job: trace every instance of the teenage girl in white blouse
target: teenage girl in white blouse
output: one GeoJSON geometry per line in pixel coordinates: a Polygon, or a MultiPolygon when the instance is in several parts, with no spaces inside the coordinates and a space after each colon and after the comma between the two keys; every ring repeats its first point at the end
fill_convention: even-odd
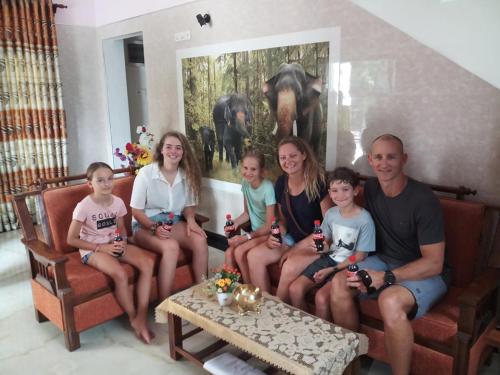
{"type": "Polygon", "coordinates": [[[138,245],[161,255],[158,279],[159,297],[162,300],[168,297],[171,293],[180,247],[191,250],[193,257],[193,269],[196,282],[201,282],[207,274],[208,254],[208,247],[205,233],[195,220],[195,209],[199,197],[201,184],[201,174],[198,163],[186,137],[181,133],[174,131],[169,131],[162,136],[156,148],[153,163],[141,168],[135,180],[130,204],[132,208],[134,237],[138,245]],[[157,223],[161,222],[165,223],[171,211],[174,215],[174,224],[170,232],[157,223]]]}

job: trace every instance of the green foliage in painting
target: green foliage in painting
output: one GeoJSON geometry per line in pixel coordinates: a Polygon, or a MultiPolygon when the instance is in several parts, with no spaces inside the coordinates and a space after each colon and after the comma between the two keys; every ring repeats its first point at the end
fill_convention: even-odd
{"type": "MultiPolygon", "coordinates": [[[[322,78],[323,90],[320,98],[323,110],[322,138],[320,154],[324,163],[326,143],[327,95],[329,48],[328,42],[299,45],[223,54],[216,56],[203,56],[182,59],[182,66],[184,102],[186,133],[192,144],[200,161],[200,165],[204,166],[203,157],[203,149],[198,129],[203,125],[215,130],[212,115],[213,107],[219,97],[235,93],[245,94],[251,101],[253,109],[253,133],[251,139],[245,142],[246,147],[250,146],[260,150],[265,154],[272,179],[280,173],[276,160],[276,142],[272,134],[275,127],[275,120],[272,115],[262,89],[265,82],[276,74],[281,64],[295,62],[301,64],[306,72],[322,78]]],[[[204,176],[226,181],[240,183],[239,171],[235,172],[231,170],[230,164],[225,161],[219,164],[217,147],[213,159],[214,169],[209,173],[203,170],[204,176]]]]}

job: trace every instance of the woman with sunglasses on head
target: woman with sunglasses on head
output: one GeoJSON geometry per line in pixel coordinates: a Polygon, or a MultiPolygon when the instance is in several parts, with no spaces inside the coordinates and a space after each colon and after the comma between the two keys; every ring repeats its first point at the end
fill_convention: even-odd
{"type": "Polygon", "coordinates": [[[279,261],[282,265],[282,271],[276,295],[285,302],[289,302],[289,285],[313,261],[319,257],[312,239],[313,225],[315,220],[322,220],[323,214],[333,205],[327,191],[324,174],[308,144],[298,137],[290,136],[281,140],[278,146],[278,161],[283,173],[276,181],[275,190],[281,234],[281,242],[276,236],[270,235],[267,241],[252,249],[247,255],[252,283],[267,292],[271,289],[267,266],[279,261]]]}

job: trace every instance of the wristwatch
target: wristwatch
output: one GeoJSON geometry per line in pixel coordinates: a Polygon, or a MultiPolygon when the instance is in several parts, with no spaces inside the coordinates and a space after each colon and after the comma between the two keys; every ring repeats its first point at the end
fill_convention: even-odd
{"type": "Polygon", "coordinates": [[[156,230],[161,224],[162,223],[156,222],[152,225],[154,226],[151,226],[150,231],[153,236],[155,236],[156,232],[156,230]]]}
{"type": "Polygon", "coordinates": [[[384,287],[387,287],[392,285],[396,283],[396,278],[394,274],[391,270],[386,270],[384,274],[384,287]]]}

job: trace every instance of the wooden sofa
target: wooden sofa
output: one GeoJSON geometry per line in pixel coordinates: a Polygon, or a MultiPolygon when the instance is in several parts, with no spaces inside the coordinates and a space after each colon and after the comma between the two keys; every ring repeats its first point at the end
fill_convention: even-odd
{"type": "MultiPolygon", "coordinates": [[[[66,239],[74,207],[91,191],[85,183],[48,188],[46,182],[41,182],[36,190],[13,196],[13,203],[23,234],[22,241],[27,249],[31,271],[31,283],[36,319],[40,322],[49,320],[64,332],[65,344],[68,350],[72,351],[80,347],[79,333],[90,328],[119,316],[124,313],[114,296],[111,279],[95,269],[82,264],[78,250],[67,245],[66,239]],[[32,218],[27,207],[27,199],[34,199],[40,209],[42,233],[35,229],[32,218]]],[[[191,252],[182,251],[178,261],[174,284],[174,292],[191,286],[194,281],[191,265],[191,252]]],[[[123,199],[129,205],[135,175],[116,178],[113,193],[123,199]]],[[[137,279],[137,273],[133,267],[123,264],[129,276],[129,283],[134,284],[137,279]]],[[[158,264],[156,264],[152,285],[151,302],[157,298],[157,282],[156,277],[158,264]]],[[[131,211],[129,206],[125,220],[129,238],[131,235],[131,211]]],[[[84,175],[57,179],[61,183],[77,179],[84,179],[84,175]]],[[[201,224],[209,219],[198,216],[197,219],[201,224]]],[[[158,258],[154,253],[146,252],[150,257],[158,258]]],[[[115,173],[124,171],[119,169],[115,173]]]]}
{"type": "MultiPolygon", "coordinates": [[[[452,285],[445,297],[425,315],[412,323],[415,334],[411,374],[475,374],[485,343],[483,335],[487,327],[494,324],[495,301],[500,282],[500,271],[486,266],[485,244],[486,230],[485,220],[487,207],[482,203],[439,197],[444,214],[447,255],[453,274],[452,285]]],[[[375,300],[367,300],[360,303],[361,319],[361,331],[369,336],[369,357],[388,363],[384,347],[383,323],[375,300]]],[[[280,268],[275,264],[269,267],[272,282],[275,287],[279,280],[280,268]]],[[[358,204],[363,205],[363,195],[358,194],[358,204]]]]}

